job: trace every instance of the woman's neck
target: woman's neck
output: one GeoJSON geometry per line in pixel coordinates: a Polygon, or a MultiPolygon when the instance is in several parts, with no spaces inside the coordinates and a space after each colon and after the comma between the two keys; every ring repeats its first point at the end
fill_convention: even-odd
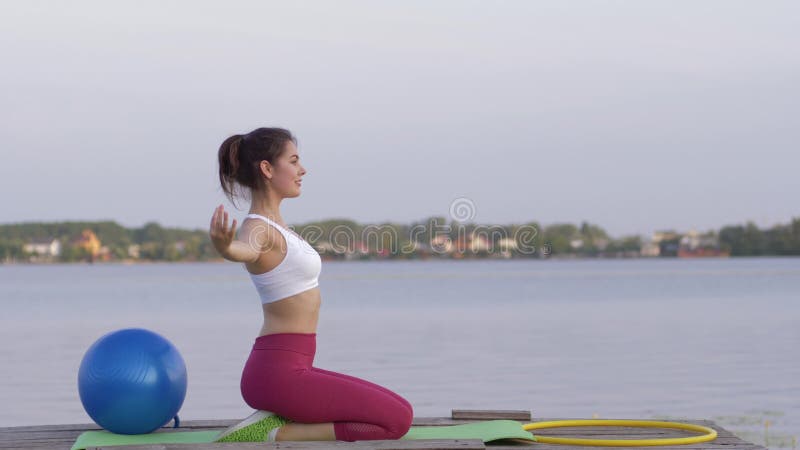
{"type": "Polygon", "coordinates": [[[252,193],[252,199],[249,213],[263,215],[282,222],[282,220],[279,208],[281,199],[279,198],[274,198],[268,194],[256,193],[252,193]]]}
{"type": "Polygon", "coordinates": [[[267,217],[268,218],[282,224],[283,220],[278,212],[278,214],[270,210],[264,209],[258,209],[252,206],[248,214],[255,214],[267,217]]]}

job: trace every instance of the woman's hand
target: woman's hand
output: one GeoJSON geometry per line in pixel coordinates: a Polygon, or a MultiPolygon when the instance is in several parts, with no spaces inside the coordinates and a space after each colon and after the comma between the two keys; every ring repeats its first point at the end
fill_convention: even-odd
{"type": "Polygon", "coordinates": [[[234,219],[229,230],[228,227],[228,214],[224,209],[223,205],[219,205],[215,210],[211,219],[209,235],[216,250],[226,259],[230,259],[229,251],[232,243],[235,237],[236,227],[237,221],[234,219]]]}

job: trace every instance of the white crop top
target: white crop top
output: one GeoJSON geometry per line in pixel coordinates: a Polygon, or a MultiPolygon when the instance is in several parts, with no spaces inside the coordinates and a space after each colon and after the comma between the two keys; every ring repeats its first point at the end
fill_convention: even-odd
{"type": "Polygon", "coordinates": [[[321,258],[319,254],[311,245],[294,233],[289,231],[268,218],[257,214],[249,214],[245,217],[262,219],[280,231],[287,243],[287,252],[283,260],[272,270],[259,274],[249,274],[261,299],[262,304],[269,303],[300,293],[318,286],[318,278],[321,271],[321,258]]]}

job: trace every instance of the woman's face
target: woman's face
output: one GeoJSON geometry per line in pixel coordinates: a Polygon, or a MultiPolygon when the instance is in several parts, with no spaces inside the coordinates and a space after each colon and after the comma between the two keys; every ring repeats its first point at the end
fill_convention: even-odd
{"type": "Polygon", "coordinates": [[[300,164],[298,151],[296,145],[290,141],[281,155],[277,160],[270,171],[271,177],[268,182],[271,188],[284,197],[296,197],[300,195],[301,187],[300,181],[302,177],[306,172],[305,168],[300,164]]]}

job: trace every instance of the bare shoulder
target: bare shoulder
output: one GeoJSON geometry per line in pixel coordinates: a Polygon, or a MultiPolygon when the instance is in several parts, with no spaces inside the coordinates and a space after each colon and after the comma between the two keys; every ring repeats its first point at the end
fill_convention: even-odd
{"type": "Polygon", "coordinates": [[[250,273],[257,274],[263,273],[271,270],[279,264],[284,257],[283,255],[287,252],[285,239],[280,232],[273,226],[261,220],[249,218],[242,223],[239,239],[243,241],[259,252],[259,257],[255,262],[246,264],[246,268],[250,273]]]}
{"type": "Polygon", "coordinates": [[[268,251],[277,247],[279,248],[283,243],[284,239],[280,232],[273,226],[259,219],[248,218],[243,221],[240,230],[239,239],[262,252],[268,251]]]}

